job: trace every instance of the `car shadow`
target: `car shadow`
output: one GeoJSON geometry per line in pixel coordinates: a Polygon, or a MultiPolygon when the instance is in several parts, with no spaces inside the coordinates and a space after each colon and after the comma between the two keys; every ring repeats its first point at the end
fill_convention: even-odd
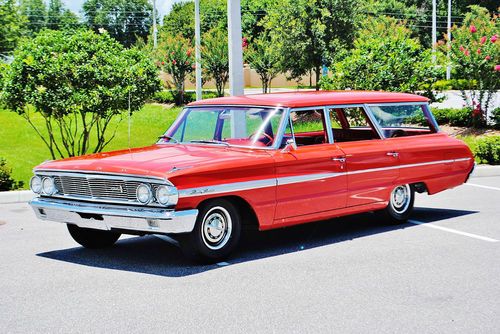
{"type": "MultiPolygon", "coordinates": [[[[41,257],[87,266],[126,271],[169,277],[183,277],[197,274],[227,266],[296,252],[364,237],[395,230],[414,227],[414,224],[392,225],[386,225],[379,216],[369,213],[361,214],[264,232],[250,232],[246,233],[237,251],[225,262],[209,265],[200,265],[191,262],[182,255],[179,247],[154,236],[134,237],[120,239],[113,247],[96,250],[79,247],[52,251],[36,254],[41,257]]],[[[476,211],[424,208],[416,208],[411,218],[425,223],[436,222],[446,219],[477,213],[476,211]]]]}

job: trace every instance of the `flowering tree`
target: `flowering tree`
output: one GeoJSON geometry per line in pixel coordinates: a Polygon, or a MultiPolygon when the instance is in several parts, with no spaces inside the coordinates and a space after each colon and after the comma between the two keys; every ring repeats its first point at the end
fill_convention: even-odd
{"type": "Polygon", "coordinates": [[[262,33],[258,38],[254,38],[250,44],[245,39],[243,42],[245,60],[249,63],[250,67],[256,71],[261,80],[263,93],[270,92],[271,82],[277,75],[280,71],[280,59],[281,55],[278,49],[273,46],[266,33],[262,33]]]}
{"type": "Polygon", "coordinates": [[[213,29],[202,36],[203,45],[201,49],[202,63],[202,68],[206,75],[206,79],[214,79],[216,86],[218,97],[224,96],[224,89],[229,77],[229,64],[228,53],[227,32],[220,29],[213,29]]]}
{"type": "MultiPolygon", "coordinates": [[[[459,27],[455,26],[452,31],[452,39],[449,47],[450,61],[453,67],[455,75],[460,78],[469,80],[467,89],[462,90],[461,94],[466,104],[472,111],[473,122],[474,126],[482,126],[486,125],[488,111],[492,97],[496,90],[500,88],[500,42],[497,41],[499,37],[499,28],[495,23],[496,17],[491,17],[486,9],[478,6],[471,6],[471,12],[467,14],[463,22],[463,25],[459,27]],[[469,91],[470,96],[465,93],[469,91]]],[[[448,46],[443,46],[442,50],[446,52],[448,46]]]]}
{"type": "Polygon", "coordinates": [[[175,36],[166,35],[162,40],[158,48],[157,63],[163,71],[171,75],[175,88],[175,92],[177,104],[179,105],[183,103],[185,90],[185,82],[187,75],[193,71],[195,67],[194,51],[191,45],[190,41],[180,36],[173,37],[175,36]]]}

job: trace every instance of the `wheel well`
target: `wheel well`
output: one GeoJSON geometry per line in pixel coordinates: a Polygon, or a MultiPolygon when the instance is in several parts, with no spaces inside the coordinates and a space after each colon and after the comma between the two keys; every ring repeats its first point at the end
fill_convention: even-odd
{"type": "Polygon", "coordinates": [[[198,206],[198,207],[210,200],[217,199],[225,199],[231,202],[236,208],[240,214],[240,217],[243,224],[243,228],[249,230],[258,230],[259,222],[256,213],[248,202],[242,198],[237,196],[223,196],[221,197],[212,198],[202,201],[198,206]]]}
{"type": "Polygon", "coordinates": [[[426,184],[423,182],[412,183],[411,185],[415,191],[419,193],[428,192],[428,190],[426,184]]]}

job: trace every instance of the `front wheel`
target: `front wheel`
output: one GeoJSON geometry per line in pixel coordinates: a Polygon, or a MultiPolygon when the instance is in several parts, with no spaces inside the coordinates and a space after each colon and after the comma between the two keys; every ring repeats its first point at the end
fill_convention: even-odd
{"type": "Polygon", "coordinates": [[[86,228],[82,228],[72,224],[67,224],[67,227],[70,234],[75,241],[84,247],[93,249],[102,248],[108,247],[114,244],[119,238],[122,234],[115,232],[111,231],[99,230],[86,228]]]}
{"type": "Polygon", "coordinates": [[[195,226],[191,233],[179,237],[182,252],[189,258],[199,262],[210,263],[219,261],[227,257],[235,248],[239,242],[241,231],[241,225],[239,213],[235,207],[230,201],[223,199],[215,199],[204,203],[199,207],[199,212],[195,226]]]}
{"type": "Polygon", "coordinates": [[[395,187],[391,192],[388,206],[383,210],[381,211],[382,215],[388,223],[393,224],[400,224],[406,222],[409,218],[413,209],[415,196],[415,192],[412,186],[408,184],[404,184],[395,187]]]}

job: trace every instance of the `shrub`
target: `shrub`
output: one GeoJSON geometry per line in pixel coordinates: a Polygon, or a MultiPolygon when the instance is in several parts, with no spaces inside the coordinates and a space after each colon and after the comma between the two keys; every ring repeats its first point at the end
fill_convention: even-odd
{"type": "Polygon", "coordinates": [[[484,137],[477,140],[476,145],[473,151],[477,161],[480,163],[500,164],[500,136],[487,136],[489,137],[484,137]]]}
{"type": "Polygon", "coordinates": [[[441,109],[433,109],[432,112],[438,124],[442,125],[443,124],[448,124],[452,126],[462,126],[467,127],[471,125],[472,121],[472,110],[469,108],[454,109],[452,108],[445,108],[441,109]]]}
{"type": "Polygon", "coordinates": [[[493,123],[494,123],[493,126],[494,127],[498,129],[500,129],[500,107],[499,107],[495,109],[494,109],[491,114],[490,118],[493,123]]]}
{"type": "Polygon", "coordinates": [[[2,158],[0,158],[0,191],[5,191],[18,189],[22,187],[23,187],[24,183],[21,181],[18,182],[14,180],[11,176],[11,174],[12,170],[8,168],[7,163],[6,165],[6,160],[2,158]]]}
{"type": "MultiPolygon", "coordinates": [[[[167,104],[176,103],[177,101],[176,93],[170,90],[162,90],[164,91],[157,92],[152,99],[154,102],[167,104]]],[[[183,104],[187,104],[196,100],[196,93],[192,91],[189,91],[184,93],[183,100],[183,104]]],[[[203,99],[214,98],[218,97],[218,93],[214,91],[203,91],[202,93],[203,99]]]]}
{"type": "Polygon", "coordinates": [[[439,91],[448,90],[467,90],[471,88],[477,88],[477,81],[473,80],[459,79],[452,79],[448,80],[439,80],[434,83],[433,82],[432,89],[439,91]]]}

